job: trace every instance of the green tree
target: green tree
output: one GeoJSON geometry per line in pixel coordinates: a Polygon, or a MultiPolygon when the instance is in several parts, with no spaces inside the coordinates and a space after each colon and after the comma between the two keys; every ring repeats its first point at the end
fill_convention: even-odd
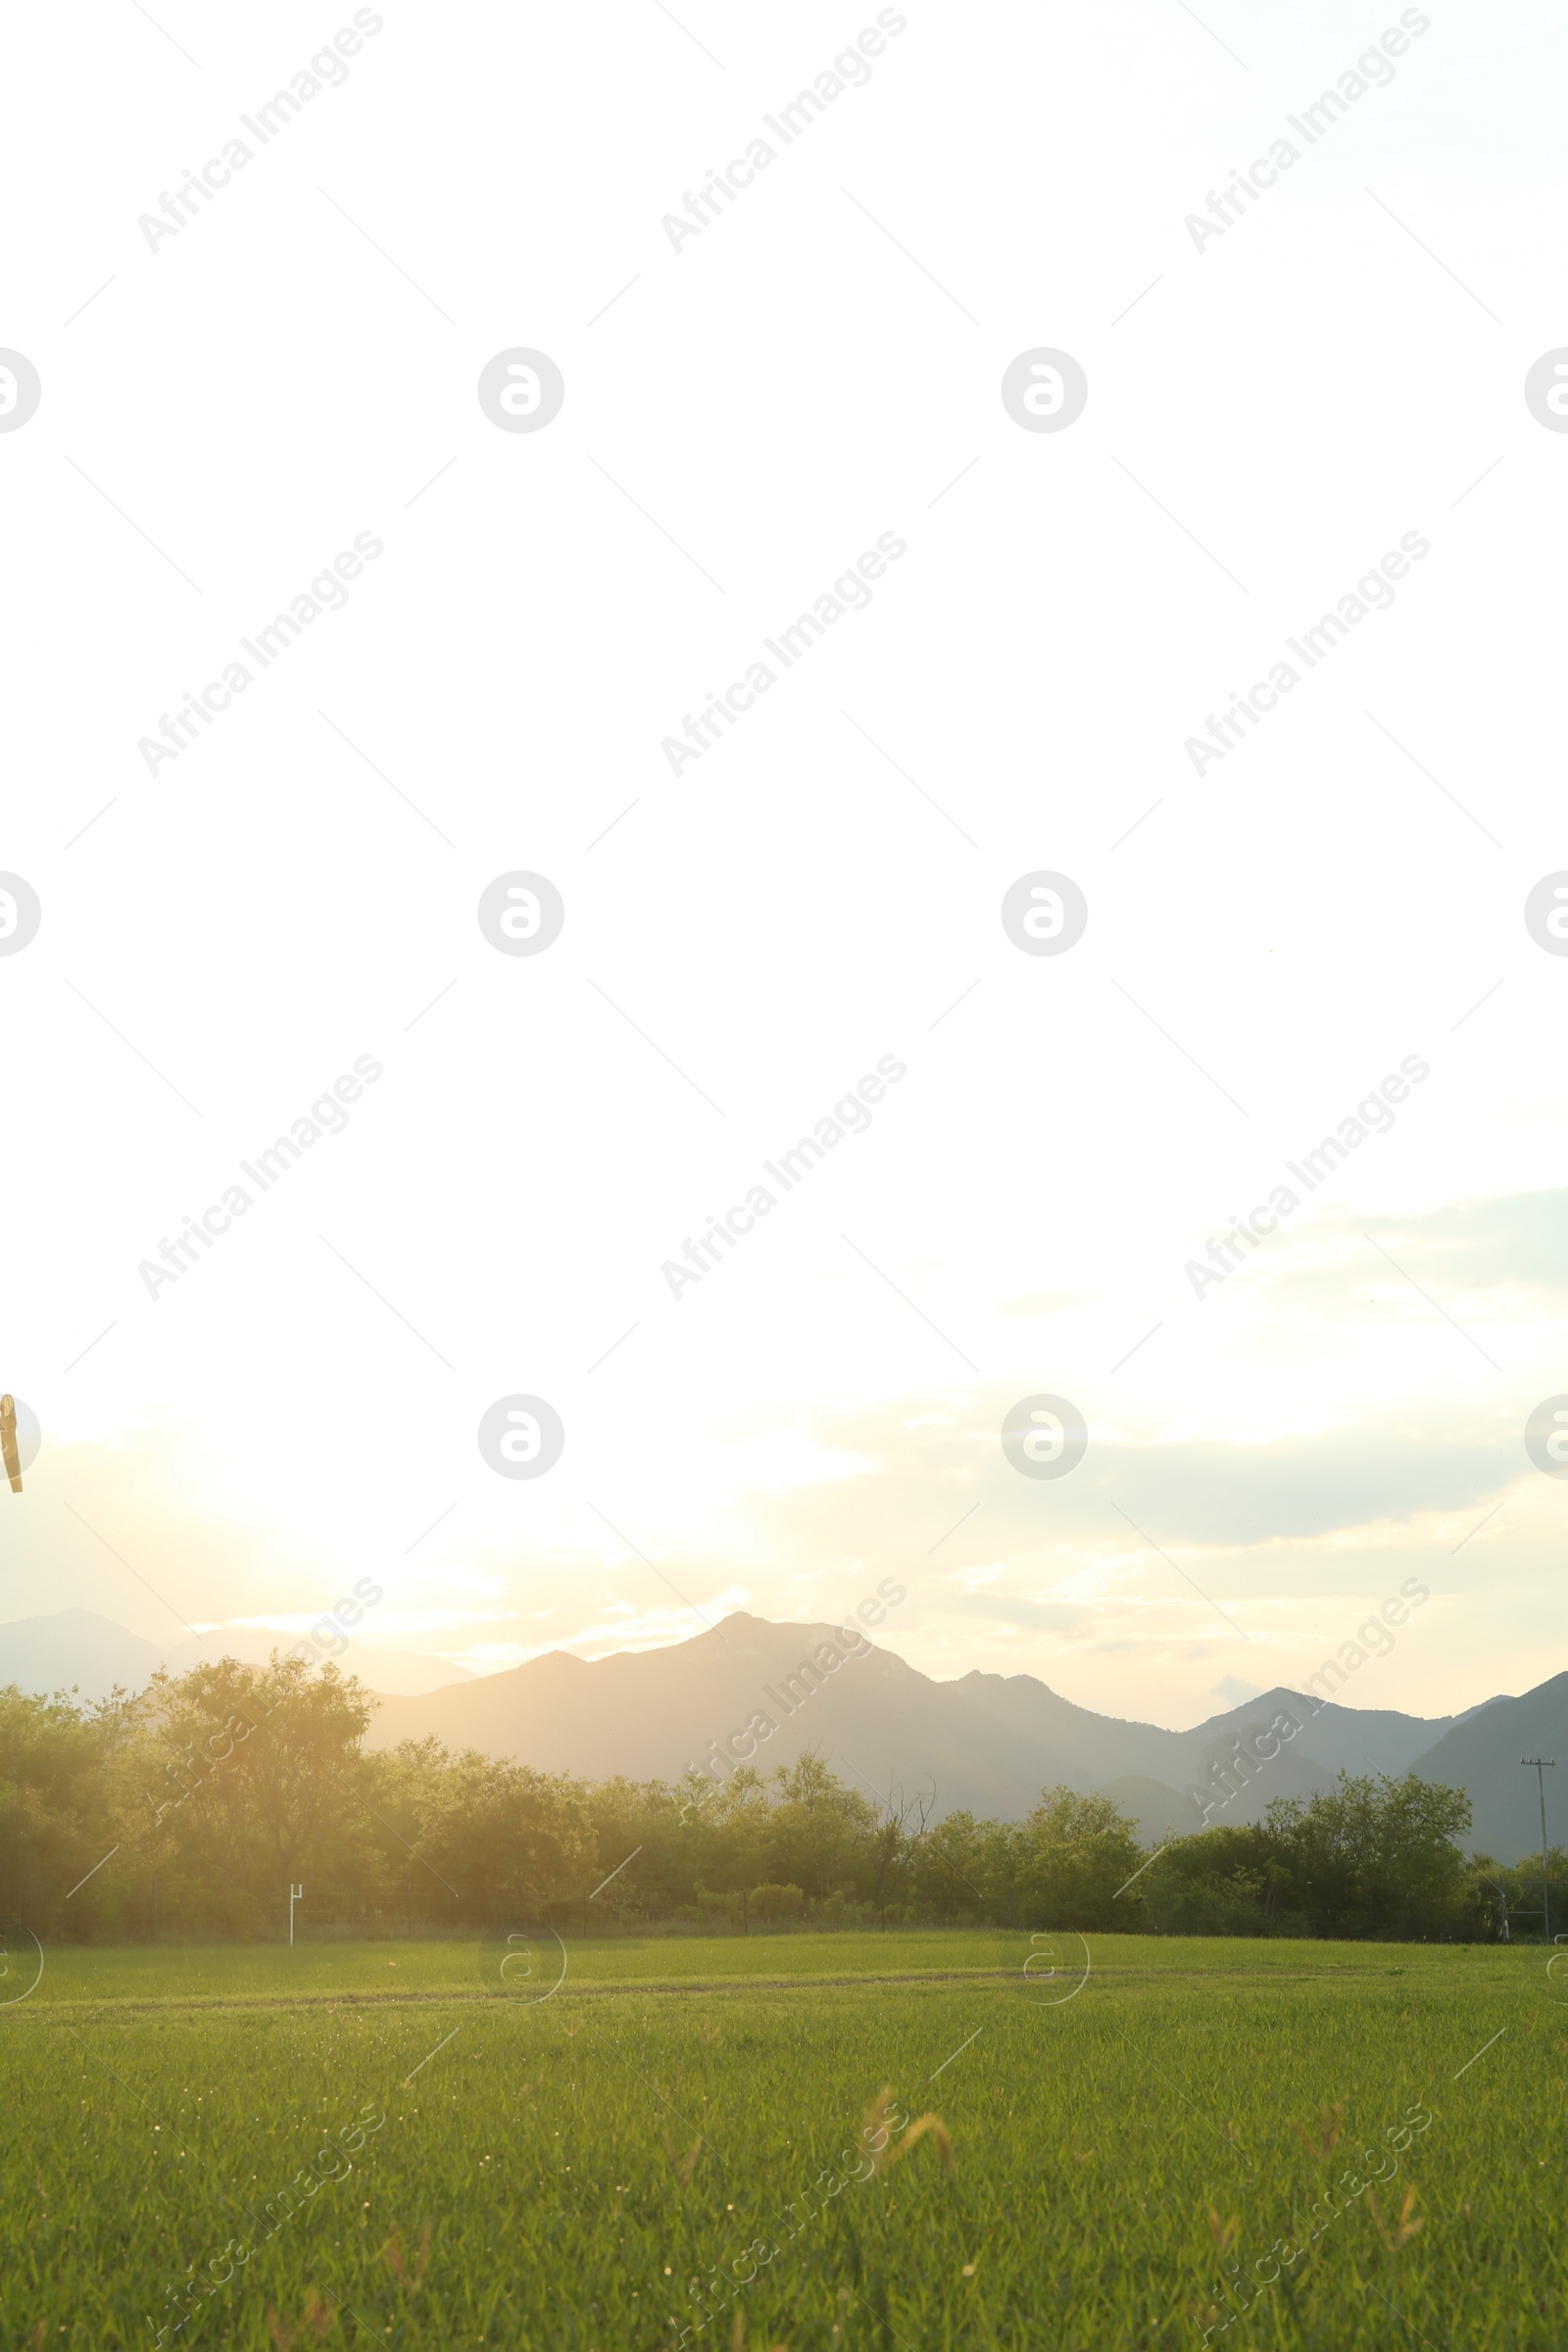
{"type": "Polygon", "coordinates": [[[159,1870],[161,1917],[183,1929],[260,1934],[286,1916],[288,1884],[305,1881],[314,1915],[352,1919],[381,1892],[356,1782],[360,1742],[374,1704],[371,1695],[329,1664],[315,1673],[301,1660],[274,1655],[270,1668],[258,1669],[226,1659],[172,1678],[161,1669],[137,1702],[113,1762],[114,1802],[124,1845],[159,1870]]]}
{"type": "Polygon", "coordinates": [[[0,1899],[9,1925],[39,1936],[88,1936],[97,1927],[119,1925],[114,1880],[101,1884],[97,1873],[73,1900],[69,1892],[117,1843],[105,1769],[124,1734],[127,1703],[121,1692],[100,1707],[85,1711],[63,1691],[50,1698],[25,1695],[12,1686],[0,1690],[0,1899]]]}
{"type": "Polygon", "coordinates": [[[1414,1775],[1353,1777],[1342,1771],[1332,1788],[1315,1792],[1304,1805],[1299,1799],[1275,1800],[1267,1809],[1267,1829],[1287,1871],[1291,1901],[1307,1916],[1314,1934],[1406,1936],[1459,1932],[1469,1913],[1464,1860],[1454,1840],[1468,1831],[1472,1810],[1465,1792],[1425,1782],[1414,1775]]]}
{"type": "Polygon", "coordinates": [[[875,1831],[879,1809],[865,1795],[843,1785],[814,1751],[806,1751],[792,1765],[776,1767],[767,1786],[772,1800],[767,1826],[765,1877],[771,1884],[799,1886],[808,1900],[820,1900],[845,1883],[856,1885],[875,1831]]]}
{"type": "MultiPolygon", "coordinates": [[[[587,1921],[734,1920],[740,1893],[765,1886],[799,1890],[800,1916],[833,1925],[914,1907],[919,1918],[1038,1928],[1419,1936],[1492,1936],[1503,1901],[1538,1934],[1540,1867],[1534,1854],[1505,1867],[1460,1853],[1471,1816],[1465,1793],[1406,1776],[1341,1777],[1307,1800],[1276,1800],[1263,1823],[1217,1825],[1172,1843],[1148,1868],[1133,1826],[1107,1798],[1049,1788],[1022,1824],[977,1819],[965,1810],[932,1821],[925,1800],[875,1802],[810,1751],[763,1779],[750,1766],[717,1783],[691,1771],[677,1784],[613,1779],[592,1786],[423,1740],[367,1755],[362,1741],[376,1701],[352,1679],[275,1655],[269,1669],[209,1663],[94,1706],[0,1690],[0,1921],[44,1936],[143,1934],[149,1871],[157,1869],[159,1921],[178,1932],[251,1936],[281,1932],[290,1882],[307,1884],[307,1922],[366,1923],[397,1914],[428,1925],[488,1926],[564,1904],[587,1921]]],[[[1559,1890],[1568,1921],[1568,1854],[1547,1858],[1559,1890]]]]}
{"type": "Polygon", "coordinates": [[[378,1852],[384,1879],[407,1916],[437,1926],[488,1926],[534,1913],[551,1900],[585,1893],[595,1862],[595,1840],[587,1791],[580,1783],[467,1750],[453,1753],[432,1736],[361,1760],[356,1780],[357,1794],[368,1818],[368,1833],[378,1852]]]}
{"type": "Polygon", "coordinates": [[[921,1911],[940,1920],[1006,1920],[1017,1872],[1018,1835],[1012,1826],[979,1821],[967,1810],[956,1811],[929,1825],[920,1838],[914,1860],[914,1893],[921,1911]]]}
{"type": "Polygon", "coordinates": [[[1060,1785],[1046,1791],[1021,1828],[1018,1843],[1019,1925],[1035,1928],[1130,1929],[1142,1923],[1142,1896],[1136,1887],[1120,1897],[1120,1909],[1112,1910],[1118,1891],[1146,1860],[1133,1824],[1103,1795],[1082,1795],[1060,1785]]]}

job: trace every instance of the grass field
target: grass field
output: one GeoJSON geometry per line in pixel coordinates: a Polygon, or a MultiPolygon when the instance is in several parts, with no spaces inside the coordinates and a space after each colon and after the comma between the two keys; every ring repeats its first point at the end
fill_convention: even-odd
{"type": "MultiPolygon", "coordinates": [[[[694,2344],[707,2347],[1083,2348],[1236,2346],[1551,2348],[1568,2343],[1562,2182],[1568,2095],[1568,1984],[1550,1984],[1541,1950],[1057,1936],[1052,1954],[1023,1936],[908,1934],[517,1945],[502,1981],[506,1946],[423,1943],[50,1952],[35,1990],[0,2014],[5,2109],[0,2304],[7,2346],[287,2345],[517,2346],[566,2352],[694,2344]],[[940,2116],[953,2157],[929,2130],[892,2163],[905,2128],[860,2130],[885,2085],[907,2117],[940,2116]]],[[[5,1994],[31,1976],[13,1951],[5,1994]]]]}

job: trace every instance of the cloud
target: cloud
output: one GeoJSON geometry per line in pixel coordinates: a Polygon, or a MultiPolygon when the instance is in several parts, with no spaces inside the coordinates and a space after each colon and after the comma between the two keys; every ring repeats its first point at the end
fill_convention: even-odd
{"type": "Polygon", "coordinates": [[[852,1450],[873,1474],[773,1495],[766,1504],[767,1536],[789,1555],[905,1565],[933,1556],[939,1570],[958,1566],[979,1543],[988,1559],[1015,1560],[1068,1547],[1088,1558],[1152,1544],[1227,1549],[1277,1542],[1311,1542],[1419,1514],[1483,1508],[1526,1470],[1516,1427],[1448,1429],[1441,1436],[1384,1426],[1302,1433],[1255,1445],[1198,1438],[1147,1442],[1092,1436],[1087,1460],[1062,1481],[1030,1480],[1017,1474],[1000,1452],[999,1428],[1018,1390],[972,1390],[957,1399],[903,1400],[883,1411],[822,1417],[815,1434],[825,1452],[852,1450]]]}
{"type": "MultiPolygon", "coordinates": [[[[440,1608],[387,1610],[376,1608],[374,1623],[377,1639],[455,1630],[466,1625],[514,1622],[513,1611],[476,1611],[457,1612],[440,1608]]],[[[323,1612],[318,1611],[314,1616],[299,1612],[237,1616],[228,1622],[235,1627],[295,1634],[306,1633],[319,1621],[323,1612]]]]}
{"type": "Polygon", "coordinates": [[[1368,1244],[1370,1236],[1400,1269],[1450,1304],[1454,1297],[1512,1288],[1553,1297],[1568,1291],[1568,1191],[1552,1191],[1485,1198],[1396,1216],[1352,1218],[1338,1212],[1302,1224],[1287,1256],[1263,1250],[1247,1265],[1275,1300],[1301,1299],[1320,1319],[1340,1319],[1348,1298],[1364,1299],[1369,1280],[1387,1278],[1391,1268],[1368,1244]]]}
{"type": "Polygon", "coordinates": [[[1211,1687],[1209,1695],[1221,1700],[1227,1709],[1243,1704],[1263,1694],[1263,1687],[1228,1673],[1211,1687]]]}
{"type": "Polygon", "coordinates": [[[1049,1599],[1034,1600],[994,1592],[970,1592],[946,1602],[946,1614],[974,1618],[1031,1630],[1043,1630],[1069,1636],[1092,1623],[1100,1612],[1086,1604],[1049,1599]]]}
{"type": "Polygon", "coordinates": [[[1450,1204],[1414,1218],[1382,1219],[1367,1225],[1392,1250],[1399,1240],[1414,1263],[1469,1289],[1515,1284],[1547,1291],[1568,1291],[1568,1190],[1513,1195],[1450,1204]]]}
{"type": "Polygon", "coordinates": [[[1155,1544],[1190,1543],[1222,1547],[1316,1539],[1388,1521],[1403,1522],[1422,1512],[1466,1509],[1495,1496],[1524,1470],[1516,1429],[1482,1436],[1412,1437],[1402,1431],[1359,1429],[1311,1434],[1254,1446],[1201,1441],[1147,1446],[1092,1447],[1080,1476],[1086,1476],[1085,1504],[1093,1495],[1113,1518],[1117,1504],[1155,1544]]]}

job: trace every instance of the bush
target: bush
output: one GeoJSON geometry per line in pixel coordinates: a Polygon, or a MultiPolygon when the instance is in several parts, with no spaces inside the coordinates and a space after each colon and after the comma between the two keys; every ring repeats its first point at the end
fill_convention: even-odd
{"type": "Polygon", "coordinates": [[[748,1906],[751,1917],[763,1924],[798,1919],[803,1911],[805,1900],[803,1889],[797,1885],[776,1885],[764,1883],[750,1890],[748,1906]]]}

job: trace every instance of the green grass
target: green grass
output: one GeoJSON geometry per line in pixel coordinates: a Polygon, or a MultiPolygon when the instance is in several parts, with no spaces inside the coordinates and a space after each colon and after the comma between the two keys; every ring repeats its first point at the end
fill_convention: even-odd
{"type": "Polygon", "coordinates": [[[1057,1976],[1023,1980],[1026,1936],[923,1933],[570,1943],[566,1978],[549,2000],[501,1988],[495,1956],[456,1942],[51,1952],[35,1992],[0,2016],[5,2158],[0,2212],[0,2312],[5,2345],[145,2346],[180,2313],[164,2294],[248,2237],[256,2250],[166,2346],[271,2347],[304,2318],[311,2288],[332,2301],[324,2336],[304,2328],[302,2345],[517,2346],[557,2352],[669,2346],[697,2318],[687,2281],[730,2273],[729,2301],[692,2343],[729,2352],[739,2310],[750,2349],[1065,2347],[1200,2346],[1221,2277],[1210,2209],[1246,2276],[1285,2237],[1304,2250],[1213,2345],[1558,2349],[1568,2337],[1561,2181],[1568,2075],[1568,1986],[1549,1984],[1540,1950],[1093,1937],[1088,1981],[1079,1938],[1056,1937],[1057,1976]],[[819,2204],[883,2084],[911,2116],[934,2110],[953,2136],[952,2179],[930,2134],[892,2168],[819,2204]],[[1382,2231],[1363,2194],[1306,2245],[1313,2197],[1421,2102],[1432,2118],[1381,2190],[1382,2231]],[[254,2220],[331,2135],[336,2172],[268,2237],[254,2220]],[[1318,2135],[1323,2102],[1344,2101],[1344,2135],[1327,2163],[1301,2144],[1292,2122],[1318,2135]],[[341,2139],[365,2108],[386,2119],[355,2153],[341,2139]],[[1407,2188],[1422,2230],[1388,2249],[1407,2188]]]}

